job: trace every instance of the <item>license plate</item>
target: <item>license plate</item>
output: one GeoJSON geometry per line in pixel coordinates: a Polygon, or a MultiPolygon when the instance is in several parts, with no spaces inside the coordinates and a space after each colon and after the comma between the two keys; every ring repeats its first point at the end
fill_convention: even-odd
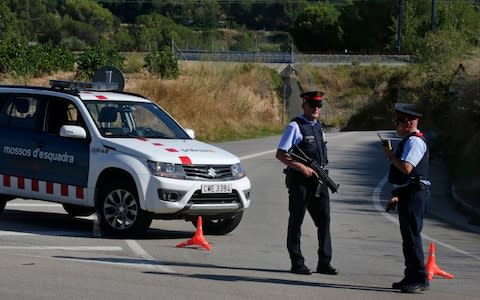
{"type": "Polygon", "coordinates": [[[232,191],[232,184],[206,184],[202,185],[202,193],[231,193],[232,191]]]}

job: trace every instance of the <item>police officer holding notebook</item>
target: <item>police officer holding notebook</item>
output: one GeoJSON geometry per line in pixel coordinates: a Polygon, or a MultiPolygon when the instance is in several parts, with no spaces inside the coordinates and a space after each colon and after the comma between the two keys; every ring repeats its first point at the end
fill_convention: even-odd
{"type": "Polygon", "coordinates": [[[307,209],[317,227],[318,245],[318,263],[316,271],[323,274],[335,275],[339,272],[330,265],[332,253],[330,231],[330,207],[328,187],[323,183],[317,191],[318,182],[317,175],[313,169],[299,162],[295,161],[288,155],[288,151],[292,146],[296,145],[311,158],[315,159],[320,166],[325,166],[328,161],[322,126],[318,120],[323,101],[323,92],[314,91],[301,94],[303,114],[293,119],[286,128],[277,149],[276,158],[286,165],[286,183],[289,195],[289,214],[287,240],[287,247],[291,261],[291,272],[297,274],[310,275],[311,271],[305,264],[300,247],[301,227],[307,209]]]}
{"type": "Polygon", "coordinates": [[[387,206],[387,210],[398,208],[399,221],[402,240],[402,245],[405,262],[404,278],[398,282],[392,283],[392,288],[399,289],[405,293],[416,293],[428,289],[428,284],[421,236],[424,214],[428,205],[430,194],[429,167],[428,148],[422,133],[417,127],[421,116],[414,104],[398,103],[395,106],[396,118],[394,123],[396,131],[402,139],[394,152],[388,142],[383,145],[385,155],[391,162],[388,180],[393,186],[392,194],[387,206]]]}

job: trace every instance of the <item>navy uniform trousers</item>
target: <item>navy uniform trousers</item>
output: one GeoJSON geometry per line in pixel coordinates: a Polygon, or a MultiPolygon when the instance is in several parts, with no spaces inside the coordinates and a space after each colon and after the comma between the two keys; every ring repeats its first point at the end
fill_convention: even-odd
{"type": "Polygon", "coordinates": [[[402,245],[405,262],[405,278],[412,282],[421,283],[425,283],[427,276],[421,234],[423,226],[423,218],[429,204],[430,195],[430,191],[429,187],[424,186],[420,189],[414,184],[398,190],[399,201],[398,204],[398,211],[401,235],[402,237],[402,245]]]}
{"type": "Polygon", "coordinates": [[[301,235],[301,228],[307,209],[317,227],[318,245],[319,243],[318,254],[318,266],[329,266],[332,254],[330,230],[330,202],[328,189],[326,185],[322,185],[318,198],[314,196],[318,184],[318,180],[313,178],[307,179],[301,173],[293,171],[287,171],[286,180],[289,196],[289,215],[287,239],[287,246],[292,264],[292,266],[300,266],[304,264],[304,258],[301,252],[301,245],[300,241],[301,235]]]}

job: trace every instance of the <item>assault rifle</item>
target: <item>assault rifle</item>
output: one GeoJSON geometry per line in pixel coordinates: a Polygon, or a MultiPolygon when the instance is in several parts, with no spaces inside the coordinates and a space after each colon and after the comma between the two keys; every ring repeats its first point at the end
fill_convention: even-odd
{"type": "MultiPolygon", "coordinates": [[[[337,184],[330,178],[325,170],[314,160],[306,155],[298,146],[299,145],[294,145],[287,153],[294,159],[311,168],[317,173],[318,177],[319,184],[326,184],[331,191],[333,193],[337,192],[339,188],[339,184],[337,184]]],[[[318,187],[317,189],[316,196],[318,196],[318,187]]]]}

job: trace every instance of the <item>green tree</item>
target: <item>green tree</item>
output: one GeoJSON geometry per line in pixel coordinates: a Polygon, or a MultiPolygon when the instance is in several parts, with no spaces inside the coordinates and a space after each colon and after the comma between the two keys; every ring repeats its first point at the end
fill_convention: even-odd
{"type": "Polygon", "coordinates": [[[232,46],[231,44],[230,50],[237,51],[256,51],[255,47],[256,47],[254,38],[253,38],[247,33],[242,33],[235,38],[235,42],[232,46]]]}
{"type": "MultiPolygon", "coordinates": [[[[75,37],[82,41],[83,41],[90,45],[96,44],[100,39],[100,32],[96,30],[95,26],[83,22],[74,20],[66,17],[63,24],[62,29],[62,37],[65,38],[75,37]]],[[[82,50],[80,49],[73,49],[76,50],[82,50]]]]}
{"type": "Polygon", "coordinates": [[[178,63],[176,57],[169,49],[165,49],[161,51],[155,51],[146,55],[145,60],[146,65],[149,72],[153,74],[157,75],[165,79],[174,79],[179,76],[179,72],[178,63]]]}
{"type": "Polygon", "coordinates": [[[454,0],[447,2],[440,2],[437,16],[437,27],[441,29],[452,29],[461,32],[465,37],[469,44],[477,47],[480,43],[480,6],[475,7],[474,3],[458,0],[454,0]]]}
{"type": "Polygon", "coordinates": [[[114,21],[114,17],[109,10],[104,8],[100,5],[94,0],[84,0],[80,1],[74,0],[63,0],[64,4],[59,6],[59,10],[62,15],[68,15],[72,19],[76,21],[88,24],[94,28],[100,33],[103,33],[111,31],[114,21]]]}
{"type": "Polygon", "coordinates": [[[17,30],[18,26],[17,25],[17,19],[15,13],[14,14],[6,3],[2,1],[0,4],[0,40],[6,40],[15,39],[20,36],[19,32],[17,30]]]}
{"type": "Polygon", "coordinates": [[[138,50],[143,51],[155,51],[171,45],[171,44],[173,38],[177,44],[183,44],[184,40],[194,39],[194,34],[192,30],[184,26],[176,24],[174,21],[169,18],[154,13],[152,14],[139,16],[136,21],[135,35],[137,39],[138,50]]]}
{"type": "Polygon", "coordinates": [[[116,49],[104,43],[99,43],[98,45],[89,48],[80,55],[77,62],[78,66],[77,69],[76,78],[83,80],[90,80],[93,76],[95,71],[104,66],[113,66],[118,68],[123,69],[124,58],[120,55],[116,49]]]}
{"type": "MultiPolygon", "coordinates": [[[[431,29],[431,0],[404,0],[402,29],[401,36],[401,51],[405,53],[412,53],[422,44],[421,38],[425,36],[431,29]]],[[[398,21],[397,16],[393,17],[391,30],[396,38],[392,38],[390,46],[392,50],[396,48],[395,44],[397,40],[396,36],[397,34],[398,21]]],[[[395,8],[398,12],[398,7],[395,8]]]]}
{"type": "Polygon", "coordinates": [[[308,5],[309,1],[297,0],[288,0],[280,2],[257,1],[242,0],[230,2],[226,1],[222,3],[223,10],[227,21],[241,25],[245,25],[249,29],[254,29],[258,30],[262,29],[273,30],[288,30],[289,27],[292,26],[299,15],[308,5]]]}
{"type": "MultiPolygon", "coordinates": [[[[452,37],[464,39],[468,43],[472,45],[477,45],[479,41],[480,31],[480,13],[477,7],[472,2],[457,0],[438,2],[436,7],[437,15],[435,22],[436,32],[443,32],[458,31],[455,33],[446,34],[452,37]],[[461,37],[456,33],[460,33],[461,37]]],[[[425,46],[425,38],[432,39],[431,32],[432,27],[431,20],[431,8],[432,2],[429,0],[404,0],[404,17],[401,35],[401,46],[402,52],[413,53],[425,46]]],[[[392,35],[396,35],[397,25],[397,20],[393,19],[392,35]]],[[[397,39],[392,39],[391,48],[394,48],[394,42],[397,39]]]]}
{"type": "Polygon", "coordinates": [[[343,44],[343,31],[339,23],[340,12],[331,4],[320,3],[315,5],[310,6],[304,10],[297,19],[294,26],[289,30],[299,51],[334,51],[342,48],[343,44]]]}
{"type": "Polygon", "coordinates": [[[9,0],[7,2],[12,12],[14,12],[16,16],[16,28],[15,30],[24,36],[26,40],[31,41],[37,41],[37,33],[39,32],[38,28],[42,28],[44,25],[44,18],[43,18],[46,14],[46,7],[44,1],[32,0],[9,0]]]}
{"type": "Polygon", "coordinates": [[[127,51],[135,48],[135,39],[128,26],[122,26],[117,29],[113,34],[111,40],[113,44],[117,48],[120,50],[127,51]]]}
{"type": "Polygon", "coordinates": [[[394,12],[395,6],[394,1],[375,0],[359,1],[350,1],[344,5],[339,7],[341,14],[340,19],[340,23],[344,33],[344,48],[356,52],[379,52],[384,50],[386,44],[390,42],[391,35],[389,30],[392,25],[392,19],[391,17],[394,12]]]}

